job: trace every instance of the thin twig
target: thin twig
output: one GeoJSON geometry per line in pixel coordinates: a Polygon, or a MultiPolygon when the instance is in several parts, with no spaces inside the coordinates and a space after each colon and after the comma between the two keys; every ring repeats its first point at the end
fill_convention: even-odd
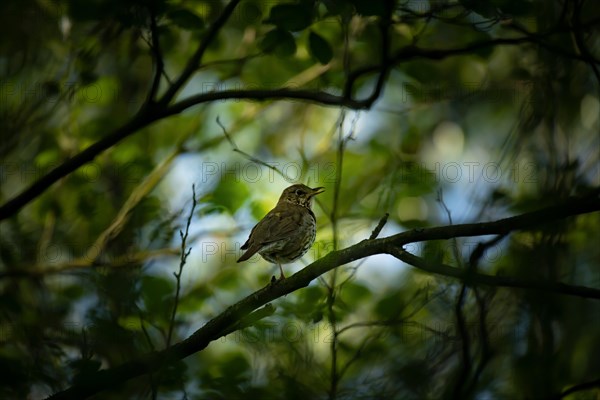
{"type": "Polygon", "coordinates": [[[386,224],[389,217],[389,213],[386,212],[385,214],[380,220],[378,224],[372,232],[368,240],[372,240],[376,239],[386,224]]]}
{"type": "MultiPolygon", "coordinates": [[[[228,308],[205,324],[188,338],[164,350],[145,354],[118,366],[90,373],[87,379],[76,382],[70,387],[53,395],[50,399],[75,399],[80,400],[139,376],[159,369],[170,363],[201,351],[239,320],[265,304],[309,285],[311,281],[339,266],[376,254],[387,253],[428,272],[463,280],[465,271],[448,266],[428,263],[424,260],[411,255],[397,247],[412,241],[417,241],[447,239],[454,236],[477,236],[503,233],[509,231],[525,230],[569,217],[600,211],[599,200],[585,196],[581,198],[570,198],[556,205],[532,212],[501,220],[491,222],[440,227],[404,232],[385,238],[361,242],[343,250],[333,251],[285,280],[273,285],[268,285],[228,308]]],[[[470,278],[478,283],[496,287],[520,288],[581,297],[600,299],[600,290],[592,288],[537,280],[525,280],[511,277],[477,274],[470,278]]],[[[598,382],[589,382],[589,388],[598,382]]]]}
{"type": "MultiPolygon", "coordinates": [[[[168,97],[162,96],[160,105],[152,109],[144,106],[127,122],[47,173],[0,206],[0,221],[19,213],[20,209],[38,197],[56,182],[94,159],[102,152],[154,122],[180,113],[193,106],[214,101],[229,99],[243,99],[260,101],[285,99],[298,100],[326,105],[331,105],[356,109],[370,109],[378,97],[372,96],[364,100],[355,100],[349,95],[356,80],[367,74],[380,71],[385,67],[378,64],[359,68],[351,73],[344,85],[343,95],[339,96],[322,91],[280,89],[270,90],[228,90],[195,94],[168,106],[167,105],[184,82],[180,83],[182,75],[170,87],[171,92],[168,97]]],[[[420,48],[413,46],[405,46],[386,61],[388,68],[416,59],[439,60],[457,56],[471,54],[479,50],[501,46],[513,46],[540,42],[535,38],[548,36],[566,30],[557,29],[539,34],[535,37],[502,38],[473,42],[457,48],[420,48]]],[[[588,62],[585,56],[566,54],[558,48],[548,48],[559,55],[588,62]]],[[[219,21],[219,28],[223,25],[235,6],[233,2],[228,4],[227,8],[219,21]]],[[[598,18],[581,25],[581,29],[598,23],[598,18]]],[[[193,66],[190,74],[199,66],[191,59],[189,64],[193,66]]],[[[207,37],[207,46],[214,37],[215,33],[207,37]]],[[[540,43],[547,47],[548,43],[540,43]]],[[[373,94],[379,95],[380,91],[373,94]]]]}
{"type": "Polygon", "coordinates": [[[467,287],[464,281],[461,286],[461,290],[457,298],[455,306],[455,314],[457,326],[456,328],[458,332],[457,336],[460,338],[462,353],[461,351],[462,365],[453,390],[453,394],[452,398],[457,399],[462,399],[462,391],[467,381],[469,373],[471,369],[471,362],[470,339],[465,318],[463,311],[467,287]]]}
{"type": "Polygon", "coordinates": [[[151,6],[150,11],[150,26],[151,42],[149,43],[154,61],[154,75],[152,81],[151,87],[148,94],[147,102],[154,102],[160,86],[160,80],[164,73],[166,77],[166,73],[164,69],[164,61],[160,46],[159,33],[158,35],[157,19],[155,11],[151,6]]]}
{"type": "Polygon", "coordinates": [[[191,252],[192,248],[191,247],[186,249],[186,243],[189,233],[189,229],[197,203],[196,198],[195,186],[193,183],[192,188],[192,195],[193,193],[192,205],[185,229],[185,233],[180,230],[179,232],[181,241],[181,257],[178,271],[173,273],[176,280],[176,290],[173,308],[172,310],[169,327],[167,338],[166,347],[170,347],[175,322],[175,318],[178,306],[181,287],[181,277],[184,265],[186,264],[187,258],[191,252]]]}
{"type": "Polygon", "coordinates": [[[351,358],[347,360],[345,364],[341,367],[338,376],[339,374],[340,381],[352,365],[354,363],[359,360],[365,349],[371,343],[375,340],[380,339],[383,334],[383,331],[374,334],[370,336],[364,338],[351,358]]]}
{"type": "MultiPolygon", "coordinates": [[[[368,259],[364,258],[357,263],[357,264],[347,269],[351,271],[346,278],[338,285],[338,289],[340,293],[345,284],[351,281],[355,277],[358,270],[368,259]]],[[[369,240],[373,240],[377,238],[381,232],[387,221],[391,213],[385,213],[385,214],[379,221],[379,222],[369,237],[369,240]]]]}
{"type": "MultiPolygon", "coordinates": [[[[343,128],[346,112],[342,109],[338,122],[338,144],[336,162],[336,178],[334,184],[333,206],[330,215],[330,219],[332,224],[333,240],[333,247],[334,251],[338,249],[338,213],[339,199],[341,191],[344,152],[348,142],[355,139],[355,134],[356,126],[359,116],[358,112],[354,117],[347,135],[343,137],[343,128]]],[[[337,388],[341,376],[338,371],[337,362],[337,346],[338,342],[337,321],[333,308],[336,301],[336,294],[342,287],[337,285],[338,270],[336,268],[331,275],[330,281],[328,285],[328,295],[327,299],[328,311],[328,321],[333,332],[333,339],[330,344],[331,360],[331,378],[329,394],[329,399],[332,400],[337,397],[337,388]]]]}
{"type": "Polygon", "coordinates": [[[489,339],[489,334],[486,321],[487,311],[487,304],[479,292],[479,289],[473,285],[472,289],[475,295],[478,308],[479,326],[479,330],[481,353],[481,359],[477,366],[469,386],[466,390],[466,393],[472,393],[484,369],[492,358],[493,354],[489,339]]]}
{"type": "Polygon", "coordinates": [[[162,105],[166,105],[170,103],[179,91],[186,83],[192,75],[199,67],[205,53],[217,36],[221,29],[232,15],[240,0],[231,0],[223,10],[219,16],[206,32],[198,47],[188,61],[184,69],[159,101],[162,105]]]}
{"type": "Polygon", "coordinates": [[[217,115],[216,122],[221,128],[225,137],[230,144],[234,152],[236,152],[240,154],[249,160],[255,163],[266,167],[274,171],[284,178],[287,182],[291,182],[294,180],[287,176],[281,171],[276,167],[265,162],[251,155],[240,149],[232,138],[227,131],[225,127],[221,122],[219,117],[217,115]]]}
{"type": "MultiPolygon", "coordinates": [[[[359,261],[356,265],[349,268],[350,272],[346,278],[339,284],[339,290],[341,291],[344,285],[352,280],[356,274],[359,268],[363,265],[366,260],[366,258],[359,261]]],[[[380,220],[378,224],[372,232],[368,240],[372,240],[376,239],[387,222],[390,213],[386,213],[380,220]]]]}
{"type": "MultiPolygon", "coordinates": [[[[336,268],[332,273],[327,288],[327,313],[328,323],[333,333],[333,337],[330,343],[331,362],[330,363],[330,378],[329,399],[332,400],[337,397],[338,376],[337,357],[337,344],[338,340],[337,321],[333,308],[335,303],[336,289],[336,283],[338,270],[336,268]]],[[[334,184],[333,203],[330,215],[333,237],[333,251],[337,250],[338,244],[337,214],[342,175],[344,147],[344,141],[342,137],[343,127],[346,113],[343,109],[338,120],[338,143],[336,165],[336,176],[334,184]]]]}
{"type": "Polygon", "coordinates": [[[479,261],[484,254],[487,249],[495,245],[504,239],[508,234],[506,233],[504,234],[498,235],[492,239],[487,241],[478,243],[477,247],[474,249],[469,258],[469,271],[476,271],[479,261]]]}
{"type": "MultiPolygon", "coordinates": [[[[155,351],[155,347],[145,326],[142,310],[136,306],[138,313],[140,324],[141,329],[151,351],[155,351]]],[[[157,386],[156,382],[154,378],[154,373],[148,373],[148,381],[151,389],[152,399],[155,399],[157,396],[157,386]]]]}
{"type": "MultiPolygon", "coordinates": [[[[453,221],[452,219],[451,212],[447,206],[443,198],[443,192],[440,188],[437,193],[437,200],[441,205],[447,214],[449,225],[453,225],[453,221]]],[[[452,238],[452,248],[454,256],[458,266],[461,267],[463,266],[462,257],[459,251],[458,246],[458,242],[456,238],[452,238]]]]}
{"type": "Polygon", "coordinates": [[[585,382],[572,386],[551,399],[561,399],[569,395],[577,392],[584,391],[600,387],[600,378],[594,380],[585,382]]]}
{"type": "Polygon", "coordinates": [[[333,250],[337,250],[338,242],[337,214],[342,175],[343,164],[344,146],[344,142],[342,135],[346,112],[342,108],[338,122],[338,144],[336,158],[336,175],[334,184],[333,199],[333,205],[330,214],[330,218],[332,226],[333,242],[333,250]]]}
{"type": "Polygon", "coordinates": [[[271,315],[276,311],[276,307],[274,307],[270,302],[263,307],[251,313],[245,317],[241,319],[235,324],[223,331],[223,337],[233,332],[252,326],[257,322],[271,315]]]}
{"type": "Polygon", "coordinates": [[[394,319],[380,320],[368,321],[356,322],[348,325],[342,328],[338,331],[338,335],[339,335],[352,329],[362,328],[381,327],[392,327],[400,325],[401,326],[415,326],[419,328],[437,335],[444,336],[449,336],[444,332],[440,331],[419,322],[406,319],[402,318],[400,319],[394,319]]]}

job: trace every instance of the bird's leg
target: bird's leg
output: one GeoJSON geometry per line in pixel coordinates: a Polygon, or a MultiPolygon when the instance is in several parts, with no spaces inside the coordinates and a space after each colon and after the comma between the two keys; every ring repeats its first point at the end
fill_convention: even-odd
{"type": "Polygon", "coordinates": [[[277,263],[279,264],[277,264],[280,270],[281,275],[280,276],[279,280],[281,280],[285,279],[284,273],[282,268],[281,264],[277,263]]]}

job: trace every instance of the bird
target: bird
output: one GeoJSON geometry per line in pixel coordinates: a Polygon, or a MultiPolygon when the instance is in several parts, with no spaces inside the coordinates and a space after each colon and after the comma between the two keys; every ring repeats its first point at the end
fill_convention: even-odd
{"type": "Polygon", "coordinates": [[[295,184],[284,189],[275,207],[269,212],[253,227],[247,240],[241,247],[244,252],[237,262],[243,262],[258,252],[265,260],[277,264],[281,274],[279,280],[286,279],[281,264],[291,263],[304,255],[313,244],[316,236],[316,218],[311,208],[313,197],[323,192],[325,187],[311,188],[303,184],[295,184]]]}

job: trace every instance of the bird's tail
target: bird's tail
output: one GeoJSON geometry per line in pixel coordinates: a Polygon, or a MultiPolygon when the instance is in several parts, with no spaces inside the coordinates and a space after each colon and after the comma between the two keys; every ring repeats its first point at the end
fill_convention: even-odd
{"type": "Polygon", "coordinates": [[[247,249],[237,261],[239,263],[247,260],[255,254],[260,250],[260,247],[258,246],[249,246],[251,247],[247,249]]]}

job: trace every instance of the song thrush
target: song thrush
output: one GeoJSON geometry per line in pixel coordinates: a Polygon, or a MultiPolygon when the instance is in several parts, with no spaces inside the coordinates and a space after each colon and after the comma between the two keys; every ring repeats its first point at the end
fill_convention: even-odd
{"type": "Polygon", "coordinates": [[[281,264],[291,263],[304,255],[314,242],[316,234],[316,219],[311,209],[312,197],[324,191],[324,187],[311,188],[302,184],[295,184],[285,189],[279,199],[277,204],[252,230],[248,239],[240,249],[247,251],[237,260],[238,263],[246,260],[258,253],[267,261],[277,264],[281,273],[280,280],[285,278],[281,264]]]}

